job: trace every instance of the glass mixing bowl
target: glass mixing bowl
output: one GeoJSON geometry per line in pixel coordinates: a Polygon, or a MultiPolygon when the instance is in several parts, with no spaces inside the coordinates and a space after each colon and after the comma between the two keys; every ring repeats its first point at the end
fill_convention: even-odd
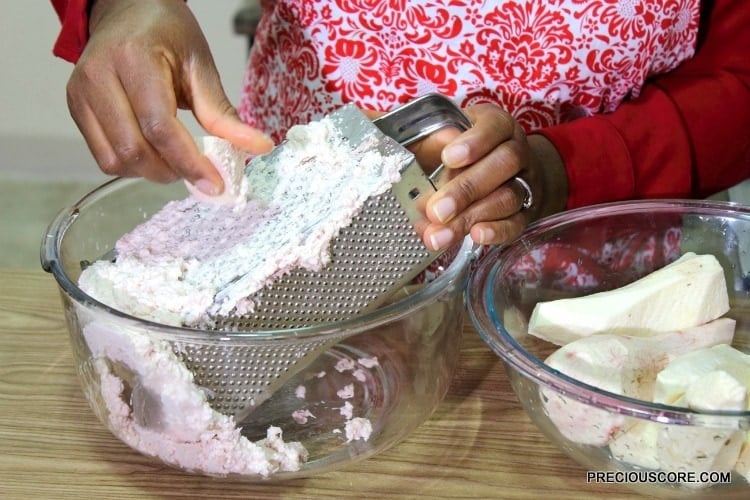
{"type": "Polygon", "coordinates": [[[545,360],[558,346],[528,334],[528,323],[534,306],[540,301],[579,296],[619,287],[645,275],[689,251],[714,254],[724,268],[731,308],[727,316],[737,320],[733,347],[750,354],[750,301],[748,273],[750,269],[750,208],[722,202],[656,200],[615,203],[573,210],[537,222],[513,243],[494,249],[482,258],[468,285],[469,314],[483,339],[504,362],[512,387],[529,417],[552,442],[586,469],[586,480],[624,482],[637,491],[653,495],[683,497],[690,495],[747,498],[750,493],[750,411],[708,412],[652,403],[615,394],[578,381],[545,364],[545,360]],[[704,464],[676,462],[665,468],[654,457],[653,436],[658,436],[658,446],[673,447],[689,458],[693,444],[707,437],[719,443],[741,443],[745,462],[720,463],[707,456],[704,464]],[[601,443],[586,443],[582,435],[615,421],[620,432],[601,443]]]}
{"type": "Polygon", "coordinates": [[[165,187],[139,179],[117,179],[98,187],[71,207],[60,212],[49,227],[41,248],[42,267],[54,275],[60,289],[74,357],[85,394],[95,414],[112,433],[131,447],[175,467],[208,475],[280,479],[316,474],[369,457],[399,442],[430,416],[447,391],[457,365],[464,310],[463,296],[475,253],[468,239],[451,251],[451,257],[434,280],[407,287],[403,295],[375,311],[345,321],[290,330],[227,333],[166,326],[129,316],[88,296],[76,284],[83,268],[94,260],[111,259],[115,241],[169,202],[188,195],[181,183],[165,187]],[[324,342],[332,337],[338,340],[304,367],[291,366],[293,377],[238,423],[210,408],[212,393],[204,391],[184,362],[186,344],[205,354],[205,363],[225,363],[226,383],[231,386],[234,367],[231,353],[246,346],[324,342]],[[274,455],[271,465],[250,466],[249,461],[257,455],[274,455]],[[305,453],[289,442],[301,443],[308,456],[296,469],[295,454],[305,453]],[[285,446],[276,442],[277,434],[267,429],[280,429],[285,446]],[[252,443],[267,440],[265,449],[254,449],[252,443]]]}

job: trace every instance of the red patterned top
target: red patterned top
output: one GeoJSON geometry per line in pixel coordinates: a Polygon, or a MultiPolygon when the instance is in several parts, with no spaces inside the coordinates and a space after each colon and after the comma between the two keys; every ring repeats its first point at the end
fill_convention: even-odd
{"type": "MultiPolygon", "coordinates": [[[[482,11],[469,0],[421,1],[392,0],[310,1],[277,2],[261,0],[267,8],[253,57],[269,64],[250,69],[239,109],[246,120],[267,116],[271,105],[278,116],[262,127],[278,131],[358,94],[366,105],[383,110],[404,99],[407,91],[421,93],[436,89],[434,82],[444,82],[438,89],[467,103],[501,97],[520,122],[549,138],[562,156],[569,181],[568,208],[615,200],[663,197],[705,197],[750,177],[750,105],[750,3],[746,0],[701,0],[698,42],[695,55],[670,72],[662,73],[693,51],[696,25],[696,0],[498,0],[482,11]],[[449,32],[476,28],[476,44],[463,30],[464,44],[455,45],[445,38],[449,32]],[[307,87],[317,75],[328,75],[322,87],[307,87]],[[399,81],[390,94],[381,92],[383,81],[399,81]],[[524,92],[507,92],[522,80],[530,83],[524,92]],[[388,47],[390,56],[382,57],[374,47],[388,47]],[[346,38],[326,39],[337,31],[348,33],[346,38]],[[350,19],[341,17],[344,11],[360,13],[350,19]],[[460,80],[441,75],[453,75],[461,71],[460,80]],[[481,81],[497,82],[482,89],[481,81]],[[272,27],[281,29],[279,37],[272,34],[272,27]],[[611,113],[587,114],[610,110],[620,103],[611,113]],[[287,68],[284,60],[296,62],[287,68]]],[[[53,53],[75,63],[87,42],[87,0],[51,0],[63,24],[53,53]]]]}
{"type": "Polygon", "coordinates": [[[626,97],[636,97],[647,77],[671,70],[694,53],[699,21],[698,0],[647,0],[642,2],[615,0],[499,0],[491,3],[484,0],[338,0],[322,2],[315,0],[280,0],[267,3],[264,16],[258,28],[239,108],[242,117],[280,141],[290,126],[319,117],[350,101],[364,108],[385,111],[424,93],[437,92],[453,97],[462,107],[480,102],[495,102],[510,112],[529,132],[576,118],[615,110],[626,97]]]}
{"type": "Polygon", "coordinates": [[[727,142],[726,137],[750,135],[750,60],[745,53],[750,44],[750,2],[743,0],[502,0],[487,2],[480,0],[266,0],[265,15],[259,26],[239,106],[240,116],[280,140],[288,126],[316,117],[352,100],[363,107],[385,110],[420,94],[436,91],[452,96],[462,105],[494,101],[509,110],[526,128],[549,137],[563,157],[569,181],[568,208],[616,200],[667,197],[705,197],[750,177],[750,142],[727,142]]]}
{"type": "MultiPolygon", "coordinates": [[[[568,208],[608,201],[662,197],[705,197],[750,177],[750,30],[750,0],[732,0],[422,0],[261,0],[266,10],[256,38],[239,107],[241,117],[280,138],[288,127],[323,114],[350,100],[368,108],[385,110],[420,94],[437,91],[454,97],[462,105],[493,101],[507,108],[525,127],[549,138],[562,156],[569,181],[568,208]]],[[[544,266],[563,263],[560,284],[597,279],[597,264],[614,261],[627,266],[656,265],[661,258],[670,260],[679,247],[679,227],[661,234],[648,234],[639,239],[627,234],[609,234],[611,245],[585,252],[585,264],[580,253],[565,258],[571,249],[551,247],[519,264],[518,272],[530,279],[544,266]]],[[[76,62],[87,41],[86,0],[52,0],[63,26],[54,49],[57,55],[76,62]]]]}

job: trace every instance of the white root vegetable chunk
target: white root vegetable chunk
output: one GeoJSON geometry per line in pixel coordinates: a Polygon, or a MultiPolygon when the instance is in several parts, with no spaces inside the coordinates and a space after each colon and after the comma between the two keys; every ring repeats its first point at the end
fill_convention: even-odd
{"type": "MultiPolygon", "coordinates": [[[[734,333],[735,321],[729,318],[721,318],[715,321],[681,331],[669,332],[647,337],[633,337],[605,334],[582,338],[563,346],[547,358],[546,364],[575,379],[609,392],[645,400],[652,400],[654,383],[659,372],[676,356],[698,349],[732,341],[734,333]]],[[[602,446],[607,445],[613,437],[624,429],[628,419],[624,416],[586,405],[549,389],[542,388],[543,405],[548,416],[566,438],[578,443],[602,446]]]]}
{"type": "Polygon", "coordinates": [[[618,435],[610,442],[609,446],[612,457],[619,461],[628,463],[649,469],[660,469],[660,465],[657,447],[657,442],[660,424],[649,421],[639,421],[633,425],[626,431],[618,435]]]}
{"type": "Polygon", "coordinates": [[[201,202],[219,205],[241,205],[246,202],[250,188],[245,171],[246,162],[249,154],[241,150],[225,139],[213,136],[203,136],[199,145],[202,152],[212,163],[216,168],[224,183],[224,190],[221,195],[211,196],[200,191],[192,184],[186,181],[186,186],[193,197],[201,202]]]}
{"type": "MultiPolygon", "coordinates": [[[[746,438],[746,432],[732,429],[721,429],[676,425],[667,425],[649,421],[640,421],[611,441],[609,448],[612,455],[615,459],[645,468],[672,471],[706,472],[711,471],[730,471],[738,466],[738,460],[743,443],[746,438]]],[[[747,403],[747,388],[725,372],[719,370],[710,373],[692,383],[684,395],[674,402],[676,406],[681,406],[697,410],[728,411],[735,411],[744,409],[747,403]]],[[[710,483],[690,483],[690,487],[702,487],[710,483]]]]}
{"type": "MultiPolygon", "coordinates": [[[[676,425],[666,425],[648,421],[641,421],[616,437],[610,444],[610,451],[615,459],[645,468],[678,471],[730,471],[737,463],[741,447],[746,436],[744,431],[729,429],[721,429],[676,425]]],[[[748,391],[746,387],[726,372],[717,370],[695,380],[686,390],[685,394],[675,401],[674,405],[699,410],[722,411],[741,411],[746,407],[748,391]]]]}
{"type": "MultiPolygon", "coordinates": [[[[750,408],[750,356],[728,345],[724,344],[688,353],[676,358],[657,376],[654,392],[654,402],[685,406],[695,409],[744,411],[750,408]]],[[[666,426],[660,433],[656,445],[660,450],[660,459],[664,468],[681,464],[689,470],[733,470],[750,480],[750,446],[748,442],[749,434],[745,431],[725,429],[688,428],[677,426],[666,426]]]]}
{"type": "MultiPolygon", "coordinates": [[[[709,348],[687,353],[676,358],[657,375],[654,390],[653,401],[657,403],[672,404],[686,392],[687,388],[695,382],[710,373],[719,370],[723,371],[735,378],[741,384],[745,387],[750,387],[750,356],[730,346],[730,342],[709,348]]],[[[717,387],[716,391],[720,393],[729,388],[717,387]]]]}
{"type": "Polygon", "coordinates": [[[579,297],[537,303],[529,322],[529,334],[542,338],[558,345],[562,345],[580,338],[603,333],[637,336],[647,336],[687,328],[709,322],[725,314],[729,309],[726,281],[722,267],[713,255],[699,255],[689,251],[676,261],[625,286],[612,290],[579,297]]]}
{"type": "MultiPolygon", "coordinates": [[[[745,436],[745,431],[734,429],[701,427],[684,425],[661,425],[658,430],[656,445],[658,460],[661,469],[674,471],[683,470],[694,472],[731,471],[737,462],[745,436]]],[[[743,411],[747,406],[747,387],[725,371],[717,370],[693,381],[688,387],[685,393],[673,404],[696,410],[715,411],[743,411]]]]}
{"type": "Polygon", "coordinates": [[[736,463],[734,470],[740,474],[750,483],[750,431],[745,433],[745,440],[739,457],[736,463]]]}

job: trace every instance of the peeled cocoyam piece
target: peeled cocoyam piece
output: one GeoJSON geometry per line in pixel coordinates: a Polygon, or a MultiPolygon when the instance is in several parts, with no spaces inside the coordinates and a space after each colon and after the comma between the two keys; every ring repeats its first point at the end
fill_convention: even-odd
{"type": "Polygon", "coordinates": [[[191,195],[196,199],[202,202],[219,205],[242,205],[248,200],[249,184],[245,172],[245,168],[248,158],[248,154],[241,150],[225,139],[213,136],[203,136],[199,145],[202,152],[213,164],[221,176],[224,183],[224,190],[220,195],[212,196],[204,193],[192,184],[186,181],[185,183],[191,195]]]}
{"type": "Polygon", "coordinates": [[[564,345],[577,339],[603,333],[646,336],[688,328],[708,322],[720,317],[730,309],[724,272],[714,255],[699,255],[689,252],[672,263],[634,282],[619,288],[586,296],[538,303],[532,313],[529,323],[528,333],[559,345],[564,345]]]}
{"type": "MultiPolygon", "coordinates": [[[[662,470],[683,470],[695,472],[724,471],[731,471],[737,463],[745,437],[745,431],[733,429],[700,427],[685,425],[661,425],[658,432],[656,446],[659,464],[662,470]]],[[[682,396],[673,404],[696,410],[715,411],[743,411],[747,405],[747,387],[726,372],[717,370],[693,381],[682,396]]]]}
{"type": "Polygon", "coordinates": [[[745,438],[744,443],[741,450],[740,455],[735,465],[735,471],[742,475],[746,480],[746,481],[750,482],[750,431],[745,433],[745,438]]]}
{"type": "MultiPolygon", "coordinates": [[[[686,393],[687,389],[695,382],[705,377],[712,372],[723,371],[730,375],[746,388],[750,388],[750,356],[730,346],[730,341],[707,349],[703,349],[687,353],[674,359],[658,374],[654,388],[653,401],[657,403],[672,404],[686,393]]],[[[728,389],[723,386],[716,386],[715,391],[720,392],[728,389]]]]}
{"type": "Polygon", "coordinates": [[[748,387],[747,382],[740,381],[724,370],[716,370],[694,380],[688,387],[684,395],[677,402],[677,406],[685,406],[692,409],[707,411],[744,411],[748,404],[748,387]]]}
{"type": "Polygon", "coordinates": [[[610,452],[613,458],[620,461],[648,469],[659,469],[660,465],[658,455],[657,442],[660,424],[649,421],[639,421],[624,432],[616,436],[609,444],[610,452]]]}
{"type": "MultiPolygon", "coordinates": [[[[740,430],[711,428],[661,424],[649,421],[643,421],[637,423],[610,442],[611,455],[618,460],[649,469],[700,471],[728,471],[735,467],[746,433],[740,430]]],[[[710,373],[691,384],[684,395],[674,402],[676,406],[681,406],[697,410],[726,411],[737,411],[745,408],[747,399],[747,388],[724,371],[716,371],[710,373]]]]}
{"type": "MultiPolygon", "coordinates": [[[[646,337],[631,337],[619,335],[605,334],[581,338],[558,349],[545,360],[547,365],[575,379],[606,391],[644,400],[651,400],[657,375],[674,357],[695,350],[733,341],[735,321],[726,317],[720,319],[693,328],[646,337]]],[[[607,445],[613,437],[624,429],[627,421],[625,416],[593,408],[549,389],[542,388],[542,396],[545,412],[565,437],[578,443],[602,446],[607,445]]]]}

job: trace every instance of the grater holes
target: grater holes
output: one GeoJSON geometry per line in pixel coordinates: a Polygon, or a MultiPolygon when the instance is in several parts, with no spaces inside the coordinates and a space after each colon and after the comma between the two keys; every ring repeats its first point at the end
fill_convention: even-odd
{"type": "MultiPolygon", "coordinates": [[[[410,224],[405,222],[405,216],[394,196],[389,193],[363,209],[364,216],[355,219],[351,225],[341,231],[330,248],[331,263],[318,273],[296,270],[284,276],[252,297],[258,306],[251,316],[239,318],[219,318],[218,329],[248,330],[289,328],[326,323],[353,316],[385,296],[403,276],[425,260],[429,254],[410,224]]],[[[223,391],[212,404],[235,408],[232,413],[244,406],[243,402],[262,396],[275,380],[292,370],[300,352],[302,358],[315,347],[309,344],[301,348],[297,346],[275,347],[277,356],[289,359],[289,364],[274,364],[265,358],[257,358],[260,349],[246,360],[242,355],[231,363],[235,366],[231,374],[236,384],[222,386],[223,391]]],[[[202,374],[205,380],[213,380],[222,373],[202,374]]]]}

